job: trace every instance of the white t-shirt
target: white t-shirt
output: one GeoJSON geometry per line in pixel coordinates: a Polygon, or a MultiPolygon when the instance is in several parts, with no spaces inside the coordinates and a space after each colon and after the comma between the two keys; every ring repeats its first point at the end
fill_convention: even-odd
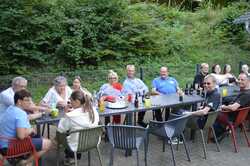
{"type": "Polygon", "coordinates": [[[9,88],[5,90],[0,93],[0,116],[10,105],[14,105],[14,95],[15,93],[12,87],[9,88]]]}
{"type": "Polygon", "coordinates": [[[216,84],[219,85],[228,83],[228,76],[226,75],[211,73],[213,74],[210,74],[214,76],[216,80],[216,84]]]}
{"type": "Polygon", "coordinates": [[[66,88],[65,91],[65,98],[63,98],[59,95],[54,86],[53,87],[49,89],[49,90],[46,94],[44,98],[43,97],[42,101],[51,106],[51,104],[56,104],[61,101],[64,101],[66,103],[69,99],[72,92],[71,88],[68,86],[64,87],[66,88]]]}
{"type": "MultiPolygon", "coordinates": [[[[94,116],[95,118],[93,123],[90,121],[88,112],[83,112],[82,108],[78,108],[68,113],[66,113],[66,116],[62,118],[61,119],[58,125],[58,129],[57,130],[62,133],[64,133],[68,131],[73,131],[85,128],[88,128],[98,126],[99,119],[99,115],[95,108],[94,111],[94,116]]],[[[79,133],[71,133],[67,138],[68,144],[72,151],[77,151],[79,133]]]]}

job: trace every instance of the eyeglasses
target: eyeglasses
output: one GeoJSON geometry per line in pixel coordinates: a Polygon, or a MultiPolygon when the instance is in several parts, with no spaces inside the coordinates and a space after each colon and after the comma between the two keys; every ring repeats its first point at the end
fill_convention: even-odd
{"type": "Polygon", "coordinates": [[[205,82],[202,84],[206,85],[210,85],[212,83],[209,82],[205,82]]]}
{"type": "Polygon", "coordinates": [[[118,79],[115,77],[112,77],[108,78],[109,80],[114,79],[118,79]]]}

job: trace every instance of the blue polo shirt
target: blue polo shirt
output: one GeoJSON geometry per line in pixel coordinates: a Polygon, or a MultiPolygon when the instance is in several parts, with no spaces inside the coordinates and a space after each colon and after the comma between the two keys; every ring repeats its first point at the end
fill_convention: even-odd
{"type": "Polygon", "coordinates": [[[160,77],[155,78],[152,82],[152,87],[156,89],[156,91],[157,91],[163,94],[170,94],[175,93],[177,92],[178,82],[172,77],[168,77],[164,79],[160,77]]]}
{"type": "MultiPolygon", "coordinates": [[[[3,136],[10,138],[16,138],[17,136],[16,129],[19,128],[31,128],[31,126],[29,122],[27,113],[20,108],[15,106],[9,106],[3,114],[3,115],[0,120],[0,135],[3,136]]],[[[8,146],[8,142],[1,140],[0,141],[0,148],[7,148],[8,146]]]]}

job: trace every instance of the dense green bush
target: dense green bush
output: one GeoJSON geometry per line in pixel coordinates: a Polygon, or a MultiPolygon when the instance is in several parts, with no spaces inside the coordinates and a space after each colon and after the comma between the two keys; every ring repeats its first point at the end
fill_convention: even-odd
{"type": "Polygon", "coordinates": [[[246,55],[249,54],[249,38],[242,25],[233,25],[232,20],[250,9],[249,3],[245,1],[238,2],[221,9],[214,8],[207,4],[199,8],[196,12],[188,11],[182,11],[179,7],[175,8],[170,8],[168,4],[144,3],[145,2],[129,4],[128,1],[119,0],[12,0],[0,0],[0,75],[14,73],[19,74],[33,72],[39,70],[47,71],[80,69],[87,66],[94,67],[108,68],[125,65],[127,63],[131,63],[147,65],[178,64],[184,63],[191,64],[199,63],[202,61],[226,63],[236,63],[240,60],[247,60],[246,55]]]}

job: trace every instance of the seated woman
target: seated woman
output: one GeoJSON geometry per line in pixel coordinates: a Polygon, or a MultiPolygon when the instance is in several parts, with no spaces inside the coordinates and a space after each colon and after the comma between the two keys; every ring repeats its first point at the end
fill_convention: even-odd
{"type": "Polygon", "coordinates": [[[221,74],[221,68],[219,64],[216,64],[212,66],[212,73],[211,73],[214,77],[216,80],[216,84],[219,86],[227,83],[228,79],[227,80],[227,75],[225,75],[221,74]]]}
{"type": "Polygon", "coordinates": [[[223,69],[223,73],[225,76],[226,78],[227,76],[227,82],[228,84],[237,83],[237,79],[231,72],[231,65],[227,64],[226,63],[223,69]]]}
{"type": "Polygon", "coordinates": [[[67,85],[67,80],[66,78],[62,76],[59,76],[55,78],[53,82],[54,86],[51,88],[49,90],[45,96],[40,103],[41,106],[52,107],[59,107],[63,108],[67,106],[67,103],[72,92],[71,88],[67,85]]]}
{"type": "MultiPolygon", "coordinates": [[[[108,74],[108,83],[103,84],[100,89],[98,95],[100,100],[108,101],[111,102],[115,102],[118,98],[123,96],[122,93],[122,86],[119,82],[118,84],[118,77],[117,73],[112,70],[110,70],[108,74]]],[[[121,123],[121,117],[120,115],[117,115],[113,116],[113,123],[121,123]]],[[[108,124],[110,122],[110,118],[109,117],[105,117],[105,124],[108,124]]]]}
{"type": "MultiPolygon", "coordinates": [[[[93,108],[92,104],[91,99],[89,96],[78,90],[79,91],[74,91],[71,95],[70,99],[71,103],[72,110],[70,112],[66,113],[64,117],[60,120],[58,127],[58,131],[62,133],[66,133],[68,131],[72,131],[81,129],[86,128],[97,126],[99,121],[99,116],[96,110],[96,109],[93,108]]],[[[78,134],[76,133],[71,133],[67,138],[68,143],[70,149],[65,148],[66,162],[73,162],[74,160],[74,154],[73,152],[77,150],[78,142],[78,134]]],[[[80,158],[80,154],[78,154],[78,159],[80,158]]]]}
{"type": "Polygon", "coordinates": [[[82,81],[80,76],[75,76],[75,77],[73,81],[72,89],[73,91],[80,90],[85,93],[91,97],[92,96],[90,92],[85,88],[81,86],[81,83],[82,81]]]}

